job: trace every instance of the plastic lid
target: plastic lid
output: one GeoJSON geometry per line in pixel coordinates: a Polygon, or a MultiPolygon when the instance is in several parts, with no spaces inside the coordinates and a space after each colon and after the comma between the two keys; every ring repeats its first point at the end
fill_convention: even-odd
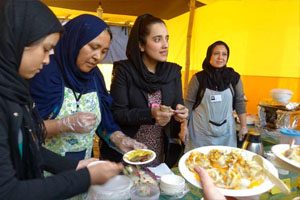
{"type": "Polygon", "coordinates": [[[300,137],[300,131],[294,130],[295,129],[290,129],[282,128],[281,130],[280,128],[280,133],[287,136],[294,137],[300,137]]]}

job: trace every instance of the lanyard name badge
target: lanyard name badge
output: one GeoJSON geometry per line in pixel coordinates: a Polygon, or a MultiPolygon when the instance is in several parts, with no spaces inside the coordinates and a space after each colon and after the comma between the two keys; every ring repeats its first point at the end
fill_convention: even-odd
{"type": "Polygon", "coordinates": [[[213,102],[222,102],[222,97],[219,93],[219,95],[210,95],[210,101],[213,102]]]}

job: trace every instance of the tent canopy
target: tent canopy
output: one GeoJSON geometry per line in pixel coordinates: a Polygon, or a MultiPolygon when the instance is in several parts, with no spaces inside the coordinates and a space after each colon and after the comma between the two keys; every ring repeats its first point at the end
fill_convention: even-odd
{"type": "MultiPolygon", "coordinates": [[[[129,0],[41,0],[49,6],[78,10],[81,10],[91,12],[95,12],[100,5],[105,13],[123,15],[128,15],[137,16],[146,13],[150,13],[156,16],[167,20],[182,14],[189,11],[189,0],[129,0]]],[[[196,8],[206,4],[196,1],[196,8]]]]}

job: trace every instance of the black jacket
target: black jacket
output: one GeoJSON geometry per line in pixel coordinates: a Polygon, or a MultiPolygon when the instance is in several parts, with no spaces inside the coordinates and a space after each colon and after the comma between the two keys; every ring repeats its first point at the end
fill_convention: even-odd
{"type": "MultiPolygon", "coordinates": [[[[15,167],[13,160],[17,159],[21,159],[21,162],[27,162],[20,158],[12,158],[13,151],[19,151],[18,146],[18,141],[14,141],[10,142],[12,134],[18,134],[22,129],[22,117],[23,115],[21,107],[16,103],[7,100],[0,97],[0,199],[10,200],[11,199],[24,199],[33,200],[35,199],[40,200],[51,199],[55,200],[68,198],[77,194],[87,191],[90,184],[90,177],[87,168],[81,170],[75,171],[77,163],[66,159],[52,152],[41,147],[42,161],[41,170],[46,169],[52,173],[59,174],[48,178],[40,178],[25,180],[19,180],[16,175],[25,169],[15,167]]],[[[24,146],[23,149],[29,147],[24,146]]]]}
{"type": "MultiPolygon", "coordinates": [[[[129,60],[125,60],[114,63],[113,80],[111,86],[111,95],[113,98],[113,103],[112,110],[114,118],[119,125],[122,131],[127,135],[131,137],[134,137],[141,125],[148,124],[155,124],[155,121],[151,114],[151,110],[148,105],[148,94],[134,81],[133,76],[124,66],[130,65],[129,60]]],[[[178,78],[174,79],[167,83],[161,85],[162,103],[164,105],[171,106],[174,110],[177,104],[183,104],[182,93],[181,74],[178,74],[178,78]]],[[[101,145],[101,152],[102,158],[116,161],[120,161],[121,155],[112,149],[105,143],[101,145]]],[[[164,127],[164,132],[168,131],[172,137],[178,137],[180,129],[180,124],[172,118],[171,122],[164,127]]],[[[174,64],[174,71],[178,66],[174,64]]]]}

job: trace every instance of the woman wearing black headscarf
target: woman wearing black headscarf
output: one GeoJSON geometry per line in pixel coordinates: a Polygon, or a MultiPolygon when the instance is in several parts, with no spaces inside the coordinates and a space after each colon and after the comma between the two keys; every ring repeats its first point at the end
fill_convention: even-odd
{"type": "Polygon", "coordinates": [[[185,105],[191,110],[189,125],[189,142],[186,147],[187,150],[202,146],[212,145],[237,146],[235,124],[233,116],[233,110],[235,109],[239,117],[241,123],[240,138],[241,138],[247,133],[246,120],[246,113],[243,88],[240,76],[233,68],[227,67],[227,64],[229,56],[229,48],[227,44],[221,41],[218,41],[208,46],[207,53],[202,65],[203,70],[195,74],[190,81],[185,100],[185,105]]]}
{"type": "Polygon", "coordinates": [[[56,44],[63,29],[55,16],[44,4],[39,1],[31,0],[6,0],[1,2],[0,7],[0,199],[64,199],[87,191],[88,187],[92,184],[100,184],[106,181],[112,176],[116,175],[122,168],[122,166],[109,162],[93,166],[86,168],[87,164],[95,160],[89,160],[77,162],[67,160],[41,147],[45,137],[45,132],[43,122],[36,113],[33,102],[30,96],[28,84],[26,80],[31,78],[41,70],[43,65],[49,63],[49,52],[56,44]],[[43,178],[42,171],[47,170],[58,175],[48,178],[43,178]]]}
{"type": "MultiPolygon", "coordinates": [[[[137,17],[130,34],[126,52],[128,59],[114,63],[113,76],[111,88],[111,94],[114,100],[112,109],[114,117],[120,126],[123,132],[129,136],[134,138],[138,141],[143,143],[156,152],[158,158],[151,164],[154,165],[164,162],[163,157],[164,157],[163,146],[165,137],[162,133],[167,131],[173,134],[173,137],[179,137],[180,127],[180,121],[184,124],[189,112],[183,105],[181,79],[181,67],[174,63],[166,62],[168,51],[168,40],[169,36],[164,22],[160,19],[148,14],[137,17]]],[[[114,153],[103,145],[101,151],[102,155],[108,158],[114,153]]],[[[172,157],[176,158],[177,156],[175,151],[172,157]]],[[[115,155],[115,159],[121,156],[115,155]]]]}

